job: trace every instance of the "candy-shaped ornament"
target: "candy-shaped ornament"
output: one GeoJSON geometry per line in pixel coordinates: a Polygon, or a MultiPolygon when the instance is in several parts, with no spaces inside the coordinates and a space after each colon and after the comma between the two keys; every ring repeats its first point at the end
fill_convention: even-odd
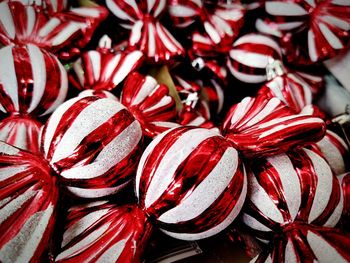
{"type": "Polygon", "coordinates": [[[130,182],[132,174],[136,168],[139,158],[142,139],[142,131],[139,123],[127,109],[118,101],[94,96],[92,97],[78,97],[67,101],[54,112],[44,126],[41,141],[42,152],[69,192],[79,197],[94,198],[114,194],[130,182]]]}
{"type": "Polygon", "coordinates": [[[290,229],[298,230],[300,225],[311,224],[309,225],[334,227],[338,223],[341,217],[343,209],[343,197],[339,181],[333,173],[325,160],[314,152],[305,148],[301,148],[296,150],[262,159],[253,161],[250,165],[251,169],[248,173],[248,191],[246,204],[243,210],[242,219],[243,223],[248,227],[251,234],[260,240],[267,243],[290,229]]]}
{"type": "Polygon", "coordinates": [[[261,34],[253,33],[242,36],[235,41],[229,53],[229,57],[227,61],[227,65],[232,75],[239,80],[246,83],[261,83],[267,81],[267,74],[266,69],[269,63],[273,62],[275,60],[282,60],[282,52],[280,47],[276,41],[269,37],[261,34]]]}
{"type": "Polygon", "coordinates": [[[205,238],[216,234],[226,228],[236,218],[242,207],[245,199],[247,182],[243,164],[239,157],[238,153],[227,140],[215,131],[203,128],[179,127],[166,132],[156,137],[146,149],[141,158],[136,175],[136,194],[138,198],[139,205],[164,233],[176,238],[187,240],[193,240],[205,238]]]}
{"type": "Polygon", "coordinates": [[[294,114],[292,110],[284,103],[276,98],[269,98],[263,95],[254,98],[248,97],[244,98],[241,102],[232,106],[224,120],[221,130],[224,136],[234,144],[235,148],[241,152],[246,157],[268,156],[285,152],[292,148],[310,144],[318,141],[323,138],[326,131],[326,125],[322,119],[308,115],[294,114]]]}
{"type": "Polygon", "coordinates": [[[67,78],[67,73],[62,65],[55,56],[31,44],[23,46],[7,46],[0,49],[0,55],[2,63],[0,63],[0,110],[12,116],[5,119],[0,122],[0,132],[2,140],[24,149],[38,152],[38,136],[41,124],[34,119],[49,114],[57,108],[65,99],[68,87],[67,78]]]}
{"type": "Polygon", "coordinates": [[[129,74],[140,66],[143,60],[143,55],[141,51],[121,52],[117,52],[112,49],[112,43],[110,38],[105,35],[100,39],[99,44],[96,50],[91,50],[83,53],[77,61],[73,63],[71,73],[69,76],[70,83],[80,90],[92,89],[98,91],[110,91],[116,88],[129,74]]]}
{"type": "Polygon", "coordinates": [[[287,1],[282,0],[278,1],[267,0],[265,3],[265,10],[266,16],[257,20],[256,25],[259,31],[276,36],[280,38],[280,42],[285,52],[287,60],[292,64],[303,65],[308,65],[331,58],[348,48],[350,37],[350,19],[349,15],[350,9],[350,3],[346,1],[329,0],[323,1],[299,1],[295,0],[287,1]]]}
{"type": "Polygon", "coordinates": [[[301,262],[310,261],[323,263],[332,262],[350,262],[350,256],[349,249],[350,244],[350,240],[349,236],[336,229],[324,227],[315,227],[308,225],[303,225],[288,230],[280,237],[275,239],[269,246],[269,248],[262,252],[251,261],[256,263],[267,262],[277,263],[284,262],[301,262]]]}
{"type": "Polygon", "coordinates": [[[128,48],[132,50],[138,50],[142,51],[149,62],[156,63],[162,63],[184,55],[184,50],[182,46],[163,25],[160,19],[166,8],[167,0],[153,1],[148,0],[138,2],[134,0],[128,1],[124,0],[120,1],[112,0],[107,0],[106,4],[109,9],[116,17],[120,21],[119,25],[130,31],[128,42],[128,48]]]}
{"type": "Polygon", "coordinates": [[[40,5],[35,2],[28,5],[19,1],[3,1],[0,5],[1,20],[0,27],[0,42],[5,45],[13,44],[18,45],[32,44],[56,54],[62,59],[68,59],[79,54],[81,49],[90,41],[92,35],[96,28],[108,15],[106,8],[100,6],[88,7],[68,8],[65,1],[46,1],[40,5]]]}
{"type": "Polygon", "coordinates": [[[134,205],[129,205],[119,206],[111,202],[105,201],[98,201],[73,207],[69,209],[67,217],[60,251],[55,260],[57,262],[70,262],[74,261],[85,262],[89,261],[108,262],[141,262],[142,253],[152,230],[152,226],[146,216],[144,212],[134,205]]]}
{"type": "Polygon", "coordinates": [[[46,257],[42,254],[49,249],[48,244],[52,234],[55,221],[55,214],[58,197],[58,188],[56,184],[56,179],[52,176],[50,167],[47,164],[41,157],[19,149],[0,141],[0,212],[1,216],[0,225],[0,262],[37,262],[46,257]]]}

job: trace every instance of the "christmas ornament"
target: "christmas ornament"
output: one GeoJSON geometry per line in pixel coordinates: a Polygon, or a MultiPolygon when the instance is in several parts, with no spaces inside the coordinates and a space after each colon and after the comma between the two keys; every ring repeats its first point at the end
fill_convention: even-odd
{"type": "Polygon", "coordinates": [[[70,192],[79,197],[92,198],[114,194],[129,182],[140,155],[140,145],[142,137],[142,131],[139,123],[124,106],[114,100],[95,97],[75,98],[67,101],[58,108],[51,116],[43,128],[42,141],[42,150],[46,159],[61,179],[63,183],[70,192]]]}

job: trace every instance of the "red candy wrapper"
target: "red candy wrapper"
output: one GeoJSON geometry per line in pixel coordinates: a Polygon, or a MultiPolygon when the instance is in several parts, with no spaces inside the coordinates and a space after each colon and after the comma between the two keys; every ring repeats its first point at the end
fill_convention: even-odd
{"type": "Polygon", "coordinates": [[[128,42],[128,47],[132,50],[138,50],[142,51],[149,61],[157,63],[168,61],[178,56],[184,56],[184,50],[181,45],[163,25],[159,20],[160,16],[164,13],[166,6],[167,0],[151,1],[152,0],[142,1],[137,4],[134,0],[129,2],[125,0],[120,1],[114,0],[107,0],[106,3],[111,12],[120,20],[120,25],[125,28],[131,31],[128,42]]]}
{"type": "Polygon", "coordinates": [[[146,149],[142,156],[137,170],[136,181],[136,194],[138,198],[140,207],[153,219],[163,232],[178,239],[193,240],[205,238],[216,234],[226,228],[236,218],[242,207],[246,194],[246,179],[244,166],[236,151],[231,144],[215,131],[201,128],[180,127],[175,128],[156,137],[146,149]]]}
{"type": "Polygon", "coordinates": [[[339,222],[343,209],[343,198],[340,185],[338,180],[333,174],[328,164],[323,158],[312,151],[307,149],[299,149],[297,150],[263,159],[254,161],[251,166],[251,171],[248,172],[248,190],[247,201],[242,216],[242,220],[249,228],[251,232],[255,237],[264,242],[273,240],[275,235],[280,235],[288,229],[300,224],[308,224],[333,227],[339,222]]]}
{"type": "Polygon", "coordinates": [[[52,177],[50,168],[42,158],[2,142],[0,142],[0,219],[0,262],[39,262],[44,251],[48,249],[48,243],[51,237],[56,216],[55,211],[58,198],[58,189],[56,185],[56,179],[52,177]]]}
{"type": "Polygon", "coordinates": [[[99,201],[95,202],[73,207],[69,209],[62,242],[61,247],[61,251],[55,259],[56,262],[68,262],[75,261],[84,262],[88,261],[111,262],[140,262],[142,253],[151,231],[152,227],[144,213],[136,205],[129,205],[119,206],[107,201],[99,201]]]}
{"type": "Polygon", "coordinates": [[[114,194],[130,182],[132,174],[139,159],[142,136],[142,131],[139,123],[124,106],[114,100],[95,97],[79,97],[67,101],[58,108],[51,116],[43,129],[42,140],[42,150],[46,159],[57,173],[68,190],[75,195],[84,198],[94,198],[114,194]]]}

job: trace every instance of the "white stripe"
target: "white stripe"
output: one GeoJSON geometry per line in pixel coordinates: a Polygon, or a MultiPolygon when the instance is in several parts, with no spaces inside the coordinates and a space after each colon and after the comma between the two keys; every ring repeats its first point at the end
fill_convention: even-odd
{"type": "Polygon", "coordinates": [[[57,58],[55,58],[57,64],[58,64],[60,72],[60,76],[61,80],[59,90],[58,96],[57,94],[56,99],[48,109],[42,114],[39,116],[43,116],[52,112],[60,105],[63,103],[66,97],[68,90],[68,80],[67,73],[65,69],[61,63],[59,62],[57,58]]]}
{"type": "Polygon", "coordinates": [[[252,44],[259,44],[268,46],[275,50],[278,54],[282,55],[281,50],[279,46],[272,38],[265,36],[261,34],[256,34],[252,33],[239,38],[234,44],[234,47],[239,45],[247,43],[252,44]]]}
{"type": "Polygon", "coordinates": [[[30,199],[37,193],[39,192],[35,191],[34,190],[34,186],[32,186],[32,187],[19,195],[15,198],[11,200],[12,201],[8,203],[3,207],[1,208],[0,219],[0,225],[4,223],[12,214],[21,209],[24,203],[28,201],[32,201],[30,199]]]}
{"type": "Polygon", "coordinates": [[[56,257],[56,261],[58,261],[67,258],[72,257],[78,253],[87,249],[88,246],[96,242],[108,229],[111,223],[107,223],[102,226],[94,231],[74,245],[65,250],[64,250],[56,257]]]}
{"type": "Polygon", "coordinates": [[[115,74],[113,78],[113,83],[115,86],[117,85],[124,80],[126,76],[130,73],[133,68],[138,60],[142,57],[142,52],[138,51],[133,51],[127,55],[123,63],[115,74]]]}
{"type": "Polygon", "coordinates": [[[243,73],[238,71],[233,67],[231,63],[228,63],[227,65],[229,68],[233,76],[234,76],[239,80],[248,83],[258,83],[266,81],[267,77],[266,74],[262,75],[252,75],[243,73]]]}
{"type": "Polygon", "coordinates": [[[0,84],[1,82],[5,93],[9,96],[13,104],[16,111],[19,111],[19,100],[18,93],[17,76],[16,74],[14,60],[12,52],[13,50],[13,46],[7,46],[0,49],[0,56],[2,60],[3,61],[0,65],[0,84]],[[6,61],[6,63],[2,63],[5,61],[6,61]]]}
{"type": "Polygon", "coordinates": [[[90,62],[92,65],[93,74],[94,78],[95,81],[99,80],[100,76],[101,66],[101,57],[100,53],[94,50],[93,50],[88,53],[90,62]]]}
{"type": "Polygon", "coordinates": [[[285,252],[284,262],[298,262],[301,260],[297,258],[296,256],[296,252],[293,244],[289,238],[288,241],[286,245],[285,252]]]}
{"type": "Polygon", "coordinates": [[[78,236],[81,234],[95,223],[101,219],[102,217],[108,213],[109,209],[104,209],[102,210],[98,210],[90,213],[79,219],[76,223],[71,226],[64,232],[63,239],[61,246],[63,247],[73,240],[73,238],[78,236]]]}
{"type": "Polygon", "coordinates": [[[346,6],[350,6],[350,4],[348,0],[332,0],[332,3],[338,5],[346,6]]]}
{"type": "Polygon", "coordinates": [[[337,49],[341,49],[344,47],[343,45],[337,36],[323,23],[318,23],[319,27],[323,35],[327,40],[329,44],[330,44],[332,48],[337,49]]]}
{"type": "Polygon", "coordinates": [[[14,262],[18,263],[23,262],[29,262],[32,258],[37,249],[38,246],[43,237],[43,236],[46,231],[48,223],[52,215],[53,211],[53,205],[50,205],[46,210],[38,212],[32,215],[25,223],[21,228],[19,233],[1,248],[0,253],[0,262],[14,262]]]}
{"type": "Polygon", "coordinates": [[[142,28],[144,24],[142,20],[139,20],[135,22],[135,23],[132,27],[132,29],[130,35],[129,42],[131,46],[133,46],[139,42],[141,38],[142,30],[142,28]]]}
{"type": "Polygon", "coordinates": [[[177,223],[193,219],[199,216],[215,202],[225,190],[228,186],[233,178],[236,174],[239,160],[237,151],[233,148],[227,148],[219,161],[213,169],[201,183],[194,189],[190,195],[187,195],[185,199],[178,205],[167,211],[159,217],[159,221],[166,223],[177,223]]]}
{"type": "MultiPolygon", "coordinates": [[[[158,17],[163,10],[164,10],[167,0],[160,0],[158,5],[154,12],[154,17],[158,17]]],[[[151,0],[154,1],[156,0],[151,0]]]]}
{"type": "MultiPolygon", "coordinates": [[[[123,251],[127,242],[129,238],[130,237],[127,238],[122,240],[118,242],[109,248],[105,251],[103,253],[98,259],[97,262],[102,262],[100,263],[106,262],[104,263],[113,262],[118,262],[119,257],[123,251]]],[[[130,258],[134,258],[133,255],[134,256],[137,250],[135,247],[132,251],[128,251],[128,253],[129,253],[134,254],[131,256],[130,254],[127,256],[130,256],[130,258]]]]}
{"type": "MultiPolygon", "coordinates": [[[[245,97],[237,106],[231,118],[230,124],[235,126],[239,123],[238,122],[242,120],[242,119],[251,107],[254,100],[253,98],[249,97],[245,97]]],[[[242,126],[242,124],[239,125],[242,126]]]]}
{"type": "MultiPolygon", "coordinates": [[[[123,20],[127,20],[134,21],[134,18],[130,17],[127,12],[125,12],[121,9],[119,7],[113,0],[106,0],[106,4],[107,6],[114,15],[123,20]]],[[[130,2],[130,0],[128,4],[132,4],[130,2]]]]}
{"type": "Polygon", "coordinates": [[[154,28],[154,24],[150,23],[148,23],[148,55],[149,57],[153,57],[155,54],[156,50],[155,35],[154,28]]]}
{"type": "Polygon", "coordinates": [[[70,10],[71,12],[87,18],[98,18],[100,15],[100,13],[98,9],[97,8],[85,7],[80,7],[78,8],[71,8],[70,10]]]}
{"type": "Polygon", "coordinates": [[[316,49],[315,38],[314,34],[312,30],[309,30],[308,33],[308,44],[309,54],[311,61],[316,62],[318,58],[318,55],[316,49]]]}
{"type": "Polygon", "coordinates": [[[251,228],[255,229],[259,231],[263,231],[268,232],[273,231],[265,225],[261,223],[261,222],[257,220],[253,217],[248,214],[244,213],[243,213],[242,217],[242,221],[251,228]]]}
{"type": "Polygon", "coordinates": [[[152,77],[150,76],[146,76],[141,88],[140,88],[138,92],[134,98],[130,106],[134,106],[139,104],[144,101],[151,92],[155,89],[158,84],[156,80],[152,77]]]}
{"type": "Polygon", "coordinates": [[[28,129],[27,128],[24,123],[18,123],[13,131],[15,134],[15,142],[12,144],[15,146],[21,149],[22,149],[26,150],[28,145],[27,144],[28,140],[28,136],[30,136],[30,130],[28,129]]]}
{"type": "Polygon", "coordinates": [[[7,155],[13,155],[13,156],[18,154],[20,151],[19,149],[8,144],[4,142],[0,141],[0,153],[7,155]]]}
{"type": "Polygon", "coordinates": [[[177,123],[173,122],[160,121],[156,121],[158,122],[152,122],[153,125],[160,127],[171,128],[175,128],[181,126],[177,123]]]}
{"type": "Polygon", "coordinates": [[[36,19],[36,14],[34,9],[33,6],[29,6],[26,8],[27,22],[26,34],[29,36],[31,35],[37,18],[36,19]]]}
{"type": "Polygon", "coordinates": [[[120,61],[121,57],[121,53],[119,53],[115,55],[108,63],[105,70],[105,74],[106,78],[110,78],[112,74],[117,67],[120,61]]]}
{"type": "Polygon", "coordinates": [[[204,26],[205,30],[210,37],[212,41],[216,44],[218,44],[219,43],[221,39],[220,40],[220,36],[213,26],[208,22],[204,22],[204,26]]]}
{"type": "Polygon", "coordinates": [[[188,240],[196,240],[206,238],[216,234],[227,228],[230,225],[240,212],[244,203],[246,197],[247,191],[247,179],[245,175],[243,185],[242,192],[236,204],[230,213],[221,223],[210,229],[200,233],[175,233],[167,231],[163,229],[161,229],[163,232],[171,236],[179,239],[188,240]]]}
{"type": "Polygon", "coordinates": [[[262,33],[275,36],[280,38],[282,35],[282,34],[278,29],[277,31],[277,27],[270,26],[272,25],[265,22],[265,21],[260,18],[258,18],[255,23],[255,26],[257,30],[261,33],[262,33]]]}
{"type": "Polygon", "coordinates": [[[172,41],[169,41],[169,39],[172,40],[171,35],[167,29],[159,23],[156,23],[156,29],[158,33],[159,37],[162,41],[162,42],[165,46],[170,52],[176,52],[177,48],[176,47],[172,42],[172,41]]]}
{"type": "Polygon", "coordinates": [[[44,152],[46,157],[48,157],[47,155],[55,132],[57,127],[60,122],[62,117],[71,106],[76,102],[82,98],[77,97],[67,101],[64,103],[59,107],[57,109],[51,116],[45,125],[46,131],[44,135],[44,152]]]}
{"type": "Polygon", "coordinates": [[[72,187],[67,187],[68,190],[72,193],[78,197],[87,198],[97,198],[106,196],[111,195],[116,193],[122,189],[132,181],[130,180],[128,180],[128,181],[122,184],[115,187],[94,188],[84,189],[86,188],[72,187]]]}
{"type": "Polygon", "coordinates": [[[343,263],[349,262],[343,258],[335,249],[335,248],[320,236],[310,231],[308,231],[307,236],[307,240],[317,260],[321,262],[335,262],[340,263],[345,262],[343,263]]]}
{"type": "Polygon", "coordinates": [[[282,92],[283,86],[283,79],[279,76],[278,76],[274,78],[273,81],[268,82],[266,85],[273,93],[275,96],[276,97],[282,101],[282,102],[287,103],[287,102],[282,92]]]}
{"type": "Polygon", "coordinates": [[[61,172],[61,176],[67,179],[90,179],[98,177],[105,173],[109,170],[116,165],[126,157],[133,151],[140,141],[142,137],[142,131],[139,124],[136,120],[127,127],[117,136],[109,143],[104,147],[97,157],[92,163],[82,166],[77,166],[70,169],[65,170],[61,172]]]}
{"type": "Polygon", "coordinates": [[[270,162],[273,167],[277,172],[282,185],[282,189],[281,190],[285,198],[289,212],[291,216],[292,220],[294,220],[298,214],[301,202],[301,195],[302,197],[301,191],[300,180],[297,174],[289,157],[285,154],[281,154],[276,156],[267,158],[268,162],[270,162]]]}
{"type": "Polygon", "coordinates": [[[264,107],[263,109],[258,112],[255,116],[248,121],[245,125],[246,126],[250,127],[262,121],[263,120],[272,113],[281,102],[280,101],[278,98],[273,98],[268,101],[268,102],[264,107]]]}
{"type": "Polygon", "coordinates": [[[269,62],[270,56],[270,55],[261,54],[243,50],[237,49],[232,49],[230,52],[230,57],[234,60],[244,65],[255,68],[266,68],[269,62]]]}
{"type": "Polygon", "coordinates": [[[82,66],[82,59],[80,58],[76,60],[77,61],[73,63],[73,69],[78,79],[81,86],[84,87],[85,82],[84,79],[84,70],[82,66]]]}
{"type": "Polygon", "coordinates": [[[325,160],[318,155],[312,151],[304,148],[305,153],[307,154],[311,161],[314,168],[315,173],[317,177],[317,184],[315,194],[310,212],[309,219],[309,224],[314,220],[320,216],[327,206],[331,196],[332,190],[333,180],[333,175],[329,166],[325,161],[325,160]]]}
{"type": "Polygon", "coordinates": [[[325,15],[320,17],[324,20],[322,21],[324,21],[341,29],[346,31],[350,30],[350,23],[345,20],[341,19],[338,17],[333,16],[329,15],[325,15]]]}
{"type": "Polygon", "coordinates": [[[147,159],[149,155],[153,150],[156,145],[160,142],[163,137],[171,131],[173,131],[170,129],[155,137],[153,140],[147,147],[143,153],[140,160],[137,170],[136,177],[135,181],[136,181],[135,185],[136,185],[135,190],[137,198],[139,198],[139,189],[140,181],[144,166],[147,159]]]}
{"type": "Polygon", "coordinates": [[[168,150],[164,155],[159,165],[155,170],[154,174],[146,194],[145,203],[146,208],[152,205],[163,193],[172,181],[175,172],[178,167],[193,151],[198,145],[208,138],[214,137],[218,135],[212,131],[205,129],[201,129],[199,128],[190,130],[181,135],[168,150]]]}
{"type": "Polygon", "coordinates": [[[276,207],[276,205],[270,197],[266,192],[264,188],[260,185],[252,172],[248,172],[248,197],[251,201],[257,208],[259,210],[267,217],[274,221],[282,224],[284,221],[283,217],[280,210],[276,207]]]}
{"type": "Polygon", "coordinates": [[[271,15],[282,16],[297,16],[308,15],[308,12],[299,5],[295,3],[278,1],[267,1],[265,4],[265,11],[271,15]]]}
{"type": "Polygon", "coordinates": [[[113,100],[103,98],[95,101],[83,109],[76,109],[81,112],[75,119],[67,130],[62,137],[60,141],[57,145],[52,158],[51,163],[54,163],[71,155],[84,138],[100,126],[102,125],[114,115],[120,111],[126,108],[121,104],[113,100]]]}
{"type": "Polygon", "coordinates": [[[145,113],[152,111],[167,105],[171,103],[172,99],[170,96],[165,96],[167,97],[162,97],[160,101],[154,105],[148,108],[143,111],[145,113]]]}
{"type": "MultiPolygon", "coordinates": [[[[184,5],[170,5],[169,8],[169,12],[171,16],[178,17],[184,17],[182,18],[190,17],[196,15],[197,15],[197,13],[195,9],[188,7],[184,5]]],[[[190,22],[193,23],[194,21],[194,20],[190,22]]]]}
{"type": "Polygon", "coordinates": [[[0,5],[0,14],[1,12],[0,21],[1,27],[3,28],[5,32],[9,37],[12,41],[15,38],[16,32],[14,23],[10,8],[9,9],[8,3],[4,1],[0,5]]]}
{"type": "Polygon", "coordinates": [[[149,14],[152,10],[152,9],[154,6],[156,0],[147,0],[147,9],[149,14]]]}
{"type": "MultiPolygon", "coordinates": [[[[289,74],[291,73],[287,74],[288,78],[289,78],[298,84],[302,86],[303,90],[303,96],[298,92],[293,94],[297,99],[299,101],[299,105],[304,105],[304,104],[308,105],[312,104],[312,93],[310,87],[302,78],[298,77],[294,74],[289,74]]],[[[294,86],[297,91],[297,89],[293,84],[293,88],[294,86]]]]}
{"type": "Polygon", "coordinates": [[[87,24],[83,23],[71,22],[69,24],[64,27],[64,29],[59,32],[52,40],[52,46],[56,46],[60,45],[79,30],[87,27],[87,24]]]}
{"type": "Polygon", "coordinates": [[[41,100],[44,94],[46,86],[47,76],[46,78],[46,73],[47,69],[46,68],[44,55],[41,50],[37,47],[33,45],[28,44],[27,47],[28,53],[30,60],[31,64],[31,68],[33,76],[33,94],[31,102],[29,107],[28,110],[29,114],[31,112],[37,107],[41,100]]]}
{"type": "Polygon", "coordinates": [[[44,38],[46,38],[54,29],[60,25],[61,21],[57,18],[53,17],[47,22],[46,23],[39,31],[39,37],[44,38]]]}

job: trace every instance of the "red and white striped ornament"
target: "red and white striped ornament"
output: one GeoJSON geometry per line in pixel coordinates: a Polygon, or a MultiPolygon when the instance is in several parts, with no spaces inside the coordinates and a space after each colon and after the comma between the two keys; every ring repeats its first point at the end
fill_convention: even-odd
{"type": "Polygon", "coordinates": [[[294,262],[298,263],[305,262],[318,262],[322,263],[335,262],[341,262],[345,263],[350,261],[350,255],[349,251],[350,241],[350,237],[346,234],[336,229],[324,227],[315,227],[308,225],[299,225],[291,229],[280,238],[275,238],[268,248],[253,259],[252,262],[259,263],[268,262],[272,263],[289,262],[294,262]]]}
{"type": "Polygon", "coordinates": [[[227,62],[227,65],[232,75],[242,82],[251,83],[260,83],[267,80],[266,69],[269,63],[275,60],[282,60],[282,52],[277,42],[276,42],[270,37],[255,33],[251,33],[238,38],[234,43],[229,53],[229,58],[227,62]]]}
{"type": "Polygon", "coordinates": [[[2,62],[0,65],[0,110],[6,113],[27,114],[34,116],[42,116],[50,113],[56,109],[65,99],[68,87],[67,78],[67,73],[62,65],[55,56],[31,44],[23,46],[7,46],[0,49],[0,55],[2,62]]]}
{"type": "Polygon", "coordinates": [[[18,1],[5,1],[0,4],[0,12],[2,15],[0,19],[0,42],[5,45],[14,44],[22,45],[32,43],[51,52],[56,53],[62,58],[67,59],[79,53],[81,48],[87,44],[96,28],[108,15],[106,8],[98,6],[96,7],[88,7],[72,8],[68,10],[58,10],[50,14],[46,14],[45,7],[34,4],[30,5],[26,5],[18,1]]]}
{"type": "Polygon", "coordinates": [[[146,212],[156,223],[161,230],[172,237],[188,240],[202,239],[216,234],[226,228],[236,218],[242,207],[246,194],[246,177],[243,164],[239,157],[237,152],[228,141],[216,132],[211,130],[201,128],[179,127],[166,132],[156,137],[146,149],[142,156],[137,170],[136,181],[136,194],[138,198],[140,208],[146,212]]]}
{"type": "Polygon", "coordinates": [[[138,2],[134,0],[128,1],[124,0],[120,1],[114,0],[107,0],[106,4],[109,9],[120,21],[120,25],[130,31],[128,46],[131,50],[141,50],[149,60],[156,63],[161,62],[168,61],[178,56],[183,56],[185,51],[181,45],[162,24],[159,20],[160,16],[164,13],[167,4],[167,0],[160,0],[156,1],[150,0],[138,2]]]}
{"type": "Polygon", "coordinates": [[[26,116],[18,116],[14,115],[4,119],[0,121],[0,140],[5,142],[9,144],[28,151],[34,153],[40,153],[39,141],[42,125],[41,123],[33,119],[26,116]]]}
{"type": "Polygon", "coordinates": [[[69,262],[73,261],[86,262],[90,261],[101,262],[141,262],[141,256],[146,243],[149,237],[152,228],[145,214],[135,205],[128,205],[120,206],[107,201],[96,201],[96,202],[75,206],[69,209],[60,251],[54,262],[69,262]]]}
{"type": "Polygon", "coordinates": [[[105,196],[115,193],[128,183],[138,161],[140,153],[140,145],[142,138],[142,131],[139,123],[125,107],[115,100],[94,97],[75,98],[67,101],[58,108],[51,116],[43,128],[42,141],[41,145],[44,156],[56,172],[71,193],[80,197],[91,198],[105,196]]]}
{"type": "Polygon", "coordinates": [[[132,72],[127,78],[123,87],[120,99],[121,103],[128,108],[128,109],[140,123],[144,133],[146,136],[153,137],[171,128],[178,126],[175,122],[175,118],[177,113],[176,110],[175,100],[169,94],[169,88],[163,84],[159,84],[152,76],[144,76],[136,72],[132,72]]]}
{"type": "Polygon", "coordinates": [[[237,3],[223,3],[219,2],[215,3],[206,3],[205,1],[189,0],[171,0],[168,7],[170,16],[173,21],[175,26],[182,28],[185,28],[197,21],[200,26],[200,28],[203,32],[203,37],[209,37],[212,44],[212,49],[215,45],[219,48],[229,45],[231,45],[234,38],[238,35],[239,31],[243,24],[245,11],[242,5],[237,3]]]}
{"type": "MultiPolygon", "coordinates": [[[[104,47],[100,46],[97,50],[93,50],[83,53],[79,59],[73,64],[72,73],[69,77],[71,83],[80,90],[88,89],[99,90],[105,90],[109,91],[117,87],[130,73],[141,65],[143,58],[143,52],[137,51],[118,53],[111,51],[109,46],[104,47]]],[[[101,45],[106,42],[102,38],[100,42],[101,45]]]]}
{"type": "Polygon", "coordinates": [[[261,95],[255,98],[247,97],[237,104],[231,107],[225,119],[222,127],[222,131],[225,137],[231,141],[235,145],[236,149],[240,151],[247,157],[251,157],[265,155],[271,155],[285,152],[294,147],[312,143],[322,139],[325,133],[326,129],[325,123],[322,119],[306,115],[298,115],[293,113],[283,102],[276,98],[268,98],[261,95]]]}
{"type": "Polygon", "coordinates": [[[41,157],[19,149],[0,141],[0,230],[1,234],[0,239],[0,262],[36,262],[40,261],[43,252],[48,249],[48,244],[54,227],[56,206],[58,198],[58,191],[55,178],[50,175],[50,168],[47,164],[41,157]]]}
{"type": "Polygon", "coordinates": [[[248,173],[248,193],[246,205],[243,212],[242,217],[243,222],[249,227],[251,232],[255,237],[264,242],[272,240],[275,235],[279,235],[290,227],[292,228],[299,224],[308,224],[333,227],[339,222],[343,208],[343,198],[340,185],[338,180],[325,160],[314,152],[307,149],[303,148],[297,150],[254,161],[250,166],[251,170],[248,173]]]}
{"type": "Polygon", "coordinates": [[[350,153],[349,149],[345,141],[339,136],[335,133],[327,129],[326,133],[323,139],[316,143],[310,145],[310,149],[314,151],[321,156],[327,161],[335,175],[340,175],[348,171],[349,167],[350,153]]]}
{"type": "Polygon", "coordinates": [[[257,22],[257,27],[260,31],[277,36],[281,38],[281,42],[286,51],[287,58],[291,63],[298,64],[308,64],[324,60],[333,57],[341,51],[346,49],[350,40],[350,19],[349,15],[350,9],[350,2],[338,0],[314,1],[304,0],[300,1],[294,0],[267,0],[265,3],[266,18],[259,19],[257,22]]]}

